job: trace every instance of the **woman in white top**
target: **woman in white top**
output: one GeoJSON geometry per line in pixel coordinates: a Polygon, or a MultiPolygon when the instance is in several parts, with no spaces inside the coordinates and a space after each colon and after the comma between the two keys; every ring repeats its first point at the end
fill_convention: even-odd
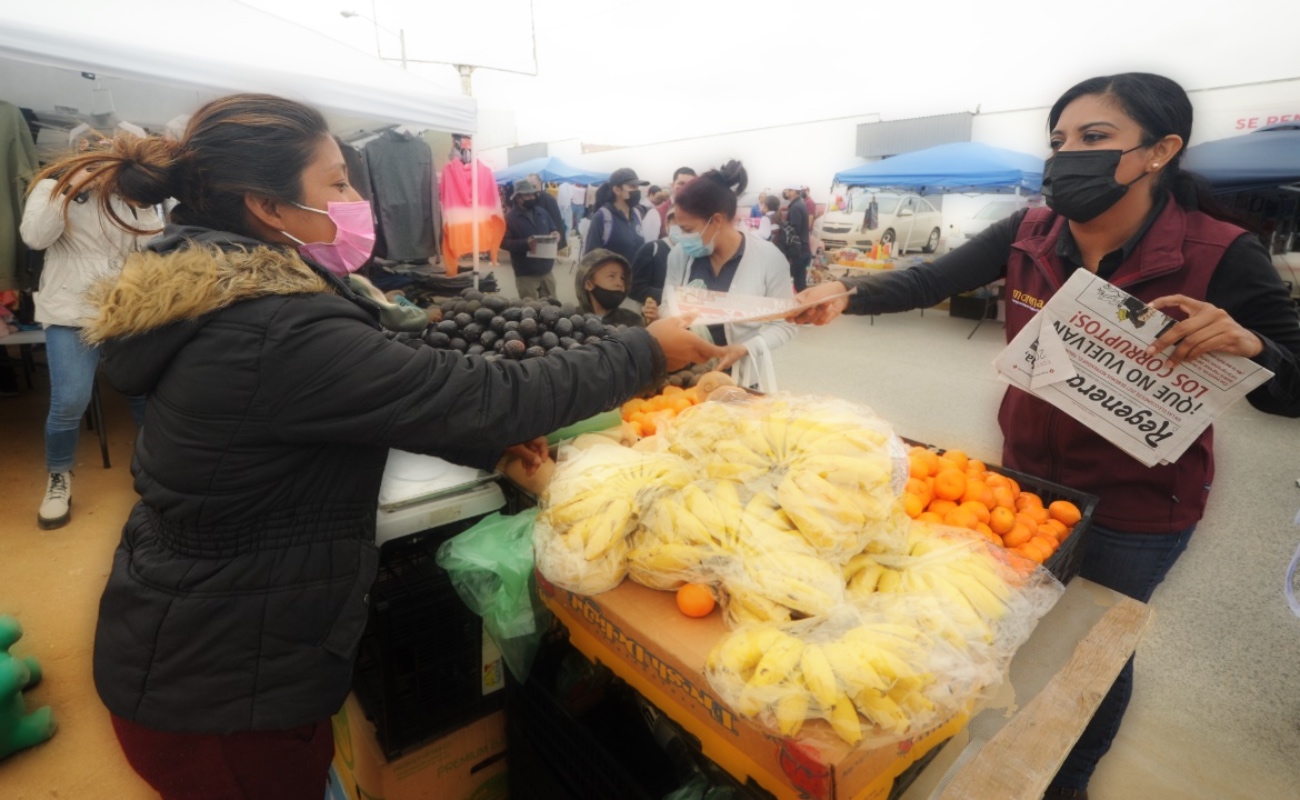
{"type": "MultiPolygon", "coordinates": [[[[69,185],[80,185],[82,175],[64,177],[47,171],[30,189],[20,227],[20,235],[29,248],[46,251],[39,289],[35,296],[35,319],[44,325],[51,387],[50,406],[45,427],[46,457],[48,476],[46,492],[38,513],[38,523],[43,530],[61,527],[70,520],[70,474],[75,461],[81,419],[89,403],[100,351],[81,342],[81,326],[93,315],[83,296],[92,284],[118,274],[127,255],[141,248],[153,234],[142,236],[126,229],[126,225],[155,232],[162,226],[152,207],[137,208],[118,197],[101,198],[93,188],[82,193],[65,206],[63,199],[69,185]]],[[[144,397],[128,398],[137,425],[143,421],[144,397]]]]}
{"type": "MultiPolygon", "coordinates": [[[[721,168],[707,171],[681,189],[675,199],[675,224],[681,236],[669,255],[665,286],[701,285],[708,289],[746,295],[790,299],[794,294],[787,259],[775,246],[754,234],[736,229],[737,197],[745,190],[748,175],[739,161],[730,161],[721,168]]],[[[726,362],[737,362],[737,367],[747,376],[768,376],[764,379],[745,379],[745,385],[767,391],[775,389],[769,353],[795,336],[796,328],[790,322],[775,322],[711,326],[710,331],[716,344],[727,347],[726,362]]]]}

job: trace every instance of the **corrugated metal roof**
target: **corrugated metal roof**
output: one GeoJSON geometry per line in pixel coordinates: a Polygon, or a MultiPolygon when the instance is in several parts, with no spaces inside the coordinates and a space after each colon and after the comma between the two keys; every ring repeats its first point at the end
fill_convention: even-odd
{"type": "Polygon", "coordinates": [[[926,117],[859,124],[857,131],[857,142],[856,155],[865,158],[885,157],[924,149],[942,144],[971,141],[973,114],[966,112],[926,117]]]}

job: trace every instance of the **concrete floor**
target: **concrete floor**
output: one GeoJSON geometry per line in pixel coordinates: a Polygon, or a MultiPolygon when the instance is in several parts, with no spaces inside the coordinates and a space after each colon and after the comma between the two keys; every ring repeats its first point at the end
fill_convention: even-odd
{"type": "MultiPolygon", "coordinates": [[[[1139,649],[1134,700],[1115,746],[1095,776],[1090,796],[1098,800],[1292,800],[1300,796],[1300,624],[1282,596],[1283,573],[1300,535],[1292,520],[1300,503],[1297,421],[1266,416],[1241,403],[1216,426],[1219,470],[1207,515],[1191,545],[1154,596],[1155,619],[1139,649]]],[[[41,377],[35,391],[0,401],[0,509],[0,537],[6,556],[0,563],[0,612],[18,615],[28,634],[13,650],[41,658],[47,681],[28,695],[29,707],[50,703],[61,728],[50,743],[0,762],[0,797],[9,800],[48,798],[148,800],[157,797],[126,766],[90,681],[90,652],[97,605],[121,524],[134,500],[129,471],[132,425],[123,399],[110,390],[104,394],[114,467],[102,469],[94,434],[83,433],[75,479],[73,523],[59,531],[41,532],[34,521],[44,483],[41,429],[49,390],[41,377]]],[[[1004,342],[1000,323],[985,323],[970,341],[965,338],[973,323],[930,310],[869,320],[845,317],[830,328],[805,330],[775,356],[783,390],[835,395],[865,403],[892,422],[900,433],[996,461],[1001,447],[994,414],[1002,388],[990,364],[1004,342]]],[[[572,299],[572,274],[564,261],[555,270],[562,298],[572,299]]],[[[497,271],[505,294],[514,290],[509,267],[497,271]]]]}

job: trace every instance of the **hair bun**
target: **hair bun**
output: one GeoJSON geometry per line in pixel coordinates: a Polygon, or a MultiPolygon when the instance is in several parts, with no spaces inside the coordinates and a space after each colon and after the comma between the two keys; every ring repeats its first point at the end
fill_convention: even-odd
{"type": "Polygon", "coordinates": [[[138,137],[130,134],[117,136],[112,145],[111,154],[118,161],[116,182],[118,191],[125,197],[142,205],[154,205],[177,195],[186,152],[182,143],[159,136],[138,137]]]}
{"type": "Polygon", "coordinates": [[[710,173],[713,178],[734,193],[738,197],[743,194],[748,184],[747,172],[739,160],[731,160],[710,173]]]}

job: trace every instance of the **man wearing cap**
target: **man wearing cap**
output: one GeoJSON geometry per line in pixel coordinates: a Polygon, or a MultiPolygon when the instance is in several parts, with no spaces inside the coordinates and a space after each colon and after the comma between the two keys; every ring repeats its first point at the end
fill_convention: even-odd
{"type": "Polygon", "coordinates": [[[551,218],[557,231],[560,236],[558,246],[561,251],[568,246],[563,217],[557,199],[548,192],[538,173],[528,175],[528,180],[539,189],[537,197],[538,204],[551,218]]]}
{"type": "Polygon", "coordinates": [[[644,242],[640,229],[642,216],[640,206],[641,186],[646,186],[650,182],[640,180],[634,170],[627,168],[619,168],[612,173],[606,185],[597,194],[597,208],[593,214],[589,230],[583,242],[583,255],[597,248],[604,248],[618,254],[630,263],[644,242]]]}
{"type": "Polygon", "coordinates": [[[789,260],[796,293],[804,290],[807,286],[806,279],[807,270],[812,258],[810,243],[810,229],[811,219],[803,197],[801,187],[790,185],[781,193],[788,202],[786,213],[786,222],[797,241],[791,241],[787,235],[786,254],[789,260]]]}
{"type": "Polygon", "coordinates": [[[548,213],[537,205],[539,187],[527,178],[516,182],[512,196],[512,206],[506,217],[506,231],[501,247],[509,253],[515,274],[518,297],[522,299],[537,299],[556,296],[556,284],[553,274],[554,258],[539,258],[534,256],[538,237],[544,237],[558,233],[556,226],[548,213]]]}

